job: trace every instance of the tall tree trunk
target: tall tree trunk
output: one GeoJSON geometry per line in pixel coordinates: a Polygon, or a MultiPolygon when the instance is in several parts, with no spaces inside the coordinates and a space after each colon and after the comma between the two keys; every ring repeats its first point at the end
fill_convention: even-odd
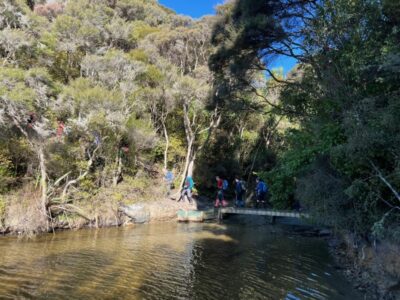
{"type": "Polygon", "coordinates": [[[191,127],[191,123],[189,117],[189,103],[187,99],[186,99],[183,104],[183,110],[184,124],[187,142],[187,151],[184,168],[183,170],[182,177],[180,185],[180,187],[183,187],[184,182],[188,172],[189,167],[193,154],[193,148],[195,140],[195,134],[192,129],[191,127]]]}
{"type": "Polygon", "coordinates": [[[39,163],[41,178],[40,177],[41,194],[41,206],[43,214],[46,218],[46,228],[48,229],[49,226],[48,221],[48,216],[47,207],[48,203],[47,194],[47,172],[45,158],[44,152],[42,146],[38,146],[37,153],[38,151],[39,163]]]}
{"type": "Polygon", "coordinates": [[[189,163],[187,172],[187,176],[189,176],[193,177],[194,170],[195,166],[195,162],[197,153],[198,152],[193,150],[192,153],[189,163]]]}
{"type": "Polygon", "coordinates": [[[186,178],[189,174],[188,173],[189,167],[192,159],[193,153],[193,147],[194,139],[188,143],[187,151],[184,168],[183,169],[181,181],[179,186],[182,188],[184,184],[186,178]]]}
{"type": "Polygon", "coordinates": [[[167,169],[168,165],[168,156],[169,142],[169,138],[167,130],[165,123],[165,119],[162,119],[162,123],[164,135],[166,143],[164,153],[164,168],[167,169]]]}
{"type": "Polygon", "coordinates": [[[117,168],[114,175],[113,180],[113,186],[117,186],[118,182],[118,180],[120,177],[122,173],[122,159],[121,154],[119,149],[117,154],[116,161],[117,168]]]}

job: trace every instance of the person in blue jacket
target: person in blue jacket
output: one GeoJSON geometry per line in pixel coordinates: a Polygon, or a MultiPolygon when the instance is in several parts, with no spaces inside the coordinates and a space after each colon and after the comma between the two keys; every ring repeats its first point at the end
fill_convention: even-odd
{"type": "Polygon", "coordinates": [[[266,183],[260,178],[257,178],[256,181],[256,201],[255,208],[258,208],[260,204],[265,208],[266,206],[266,196],[268,191],[268,187],[266,183]]]}
{"type": "Polygon", "coordinates": [[[166,183],[167,189],[167,196],[169,196],[171,192],[172,187],[174,180],[174,175],[172,171],[170,170],[164,169],[164,175],[165,173],[164,179],[166,183]]]}
{"type": "Polygon", "coordinates": [[[189,203],[192,203],[192,190],[194,186],[194,182],[191,176],[187,176],[185,181],[183,189],[181,193],[181,195],[178,201],[179,202],[186,196],[188,199],[189,203]]]}
{"type": "Polygon", "coordinates": [[[245,186],[243,180],[238,176],[236,176],[235,179],[235,190],[236,200],[235,205],[238,207],[244,207],[245,205],[243,198],[245,193],[245,186]]]}

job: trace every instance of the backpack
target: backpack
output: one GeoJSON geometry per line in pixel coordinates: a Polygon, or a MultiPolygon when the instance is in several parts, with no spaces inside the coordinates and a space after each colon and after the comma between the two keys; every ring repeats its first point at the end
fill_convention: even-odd
{"type": "Polygon", "coordinates": [[[267,193],[268,191],[268,185],[267,187],[266,183],[263,182],[262,185],[262,191],[263,193],[267,193]]]}
{"type": "Polygon", "coordinates": [[[187,179],[187,180],[189,184],[189,189],[193,189],[195,183],[194,182],[192,178],[193,177],[188,176],[187,179]]]}
{"type": "Polygon", "coordinates": [[[223,190],[227,190],[229,185],[227,180],[223,180],[223,190]]]}
{"type": "Polygon", "coordinates": [[[171,182],[174,180],[174,176],[172,172],[170,171],[168,171],[165,176],[166,181],[171,182]]]}

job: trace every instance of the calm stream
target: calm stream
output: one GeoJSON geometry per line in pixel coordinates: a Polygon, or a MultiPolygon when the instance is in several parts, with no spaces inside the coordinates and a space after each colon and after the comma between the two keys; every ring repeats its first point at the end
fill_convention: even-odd
{"type": "Polygon", "coordinates": [[[202,299],[359,299],[351,287],[335,269],[327,250],[326,242],[320,239],[303,237],[293,233],[282,233],[281,226],[237,223],[232,222],[224,225],[212,224],[180,224],[172,223],[143,225],[132,227],[62,232],[38,237],[33,240],[19,240],[14,237],[0,237],[0,299],[202,299]]]}

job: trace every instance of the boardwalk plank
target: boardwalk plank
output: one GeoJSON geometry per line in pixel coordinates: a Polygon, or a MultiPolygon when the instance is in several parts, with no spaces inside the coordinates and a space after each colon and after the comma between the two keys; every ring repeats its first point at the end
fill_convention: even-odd
{"type": "Polygon", "coordinates": [[[253,209],[243,208],[225,207],[227,208],[222,208],[220,209],[222,214],[230,214],[251,215],[260,215],[276,217],[283,217],[302,218],[309,218],[309,215],[306,213],[287,211],[282,211],[263,209],[253,209]]]}

